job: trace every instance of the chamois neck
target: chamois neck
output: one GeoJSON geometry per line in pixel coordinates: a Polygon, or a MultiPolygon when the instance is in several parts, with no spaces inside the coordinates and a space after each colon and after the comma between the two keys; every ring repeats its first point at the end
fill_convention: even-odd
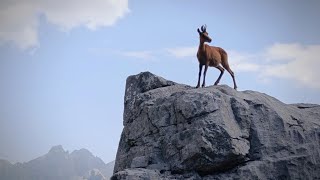
{"type": "Polygon", "coordinates": [[[204,50],[204,41],[200,40],[199,46],[198,50],[204,50]]]}

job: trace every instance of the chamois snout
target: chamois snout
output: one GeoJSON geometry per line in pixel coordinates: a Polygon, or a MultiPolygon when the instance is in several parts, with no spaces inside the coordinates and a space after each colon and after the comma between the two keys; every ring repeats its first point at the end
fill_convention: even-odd
{"type": "Polygon", "coordinates": [[[210,44],[212,40],[209,36],[207,41],[208,41],[210,44]]]}

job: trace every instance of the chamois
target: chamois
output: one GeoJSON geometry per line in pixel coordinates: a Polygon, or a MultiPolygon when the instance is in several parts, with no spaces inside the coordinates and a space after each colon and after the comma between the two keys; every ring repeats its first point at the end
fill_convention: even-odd
{"type": "Polygon", "coordinates": [[[199,63],[199,71],[198,82],[196,88],[200,88],[200,81],[202,69],[203,65],[205,67],[203,75],[203,82],[202,87],[205,87],[205,82],[206,74],[208,67],[209,66],[214,67],[220,70],[220,74],[214,85],[217,85],[220,81],[225,69],[229,72],[233,79],[234,87],[234,89],[237,89],[237,87],[234,74],[230,67],[228,63],[228,56],[225,50],[220,47],[210,46],[204,43],[206,42],[210,43],[212,40],[208,35],[207,31],[206,30],[206,25],[202,26],[201,25],[201,30],[200,32],[199,27],[197,30],[199,34],[200,38],[200,42],[197,54],[197,56],[199,63]]]}

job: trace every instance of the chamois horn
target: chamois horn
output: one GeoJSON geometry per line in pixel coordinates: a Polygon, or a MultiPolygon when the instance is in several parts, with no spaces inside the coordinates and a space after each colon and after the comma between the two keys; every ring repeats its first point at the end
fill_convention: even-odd
{"type": "Polygon", "coordinates": [[[202,32],[206,32],[206,26],[207,28],[206,24],[201,26],[201,30],[202,32]]]}

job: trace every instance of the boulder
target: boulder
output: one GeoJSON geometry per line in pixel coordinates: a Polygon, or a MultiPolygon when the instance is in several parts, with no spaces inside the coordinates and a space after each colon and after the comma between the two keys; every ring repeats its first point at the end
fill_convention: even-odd
{"type": "Polygon", "coordinates": [[[320,179],[320,106],[315,104],[286,104],[266,94],[253,91],[237,91],[225,85],[213,86],[198,89],[185,85],[166,80],[149,72],[144,72],[127,78],[124,102],[124,127],[119,144],[114,171],[113,179],[140,179],[137,177],[144,177],[144,179],[274,179],[320,179]]]}

